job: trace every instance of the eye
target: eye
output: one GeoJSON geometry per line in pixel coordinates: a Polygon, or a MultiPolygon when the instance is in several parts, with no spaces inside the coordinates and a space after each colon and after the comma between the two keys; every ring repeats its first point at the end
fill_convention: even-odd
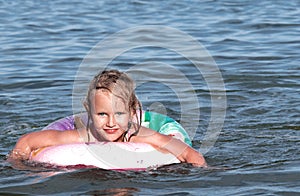
{"type": "Polygon", "coordinates": [[[105,116],[107,114],[103,112],[101,112],[97,114],[100,116],[105,116]]]}
{"type": "Polygon", "coordinates": [[[125,114],[124,112],[116,112],[115,114],[119,116],[125,114]]]}

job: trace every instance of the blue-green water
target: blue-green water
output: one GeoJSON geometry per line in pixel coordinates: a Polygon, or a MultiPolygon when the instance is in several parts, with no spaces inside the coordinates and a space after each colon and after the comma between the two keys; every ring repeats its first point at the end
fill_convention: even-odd
{"type": "MultiPolygon", "coordinates": [[[[0,1],[0,91],[1,115],[0,128],[1,132],[0,141],[0,195],[26,194],[41,195],[45,194],[62,195],[112,195],[116,194],[143,195],[279,195],[296,195],[300,193],[300,152],[300,68],[299,64],[300,38],[300,2],[296,0],[286,1],[187,1],[76,1],[65,2],[61,0],[45,2],[28,0],[24,1],[0,1]],[[91,169],[63,172],[53,175],[53,169],[23,165],[16,167],[7,162],[5,158],[19,137],[26,133],[38,130],[54,120],[72,114],[72,103],[73,83],[82,60],[97,43],[116,32],[141,25],[160,25],[172,27],[188,34],[204,45],[216,62],[224,80],[227,100],[225,121],[221,133],[212,149],[205,154],[208,164],[222,169],[205,169],[195,168],[187,164],[172,165],[145,172],[120,172],[91,169]]],[[[191,63],[179,55],[169,55],[156,48],[146,47],[128,54],[128,56],[116,60],[115,66],[122,70],[139,63],[155,61],[170,65],[183,72],[193,85],[193,89],[199,100],[200,116],[197,120],[200,124],[195,136],[193,144],[196,149],[200,148],[210,115],[210,94],[200,72],[196,72],[191,63]]],[[[165,108],[168,114],[179,121],[180,109],[178,101],[171,90],[160,85],[166,81],[151,77],[148,81],[157,81],[139,88],[139,97],[146,107],[157,102],[165,108]]],[[[144,65],[143,71],[153,73],[153,67],[144,65]]],[[[136,39],[133,34],[129,39],[136,39]]],[[[188,106],[193,110],[194,104],[188,106]]]]}

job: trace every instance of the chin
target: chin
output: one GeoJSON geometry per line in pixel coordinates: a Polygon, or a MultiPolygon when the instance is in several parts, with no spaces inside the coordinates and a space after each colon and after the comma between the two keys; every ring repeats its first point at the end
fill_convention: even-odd
{"type": "Polygon", "coordinates": [[[123,135],[118,135],[120,136],[110,137],[106,137],[106,140],[109,142],[120,142],[115,140],[117,140],[123,135]]]}

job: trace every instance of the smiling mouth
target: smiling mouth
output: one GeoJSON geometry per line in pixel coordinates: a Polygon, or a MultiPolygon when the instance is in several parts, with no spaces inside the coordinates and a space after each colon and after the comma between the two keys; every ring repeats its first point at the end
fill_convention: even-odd
{"type": "Polygon", "coordinates": [[[105,132],[109,134],[113,134],[117,132],[119,130],[117,129],[104,129],[105,132]]]}

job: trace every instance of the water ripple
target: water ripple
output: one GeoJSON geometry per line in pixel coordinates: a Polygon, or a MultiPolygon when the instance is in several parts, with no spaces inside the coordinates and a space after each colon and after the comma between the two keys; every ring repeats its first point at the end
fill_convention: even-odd
{"type": "MultiPolygon", "coordinates": [[[[1,78],[0,85],[0,114],[1,118],[0,173],[1,180],[0,194],[132,194],[165,194],[244,195],[267,194],[276,195],[299,194],[299,132],[300,94],[299,37],[300,29],[299,14],[299,1],[263,1],[257,0],[233,1],[229,0],[219,1],[145,1],[141,0],[125,1],[83,1],[76,0],[69,2],[58,0],[44,2],[28,0],[24,1],[0,1],[0,74],[1,78]],[[119,172],[94,169],[71,171],[50,171],[45,168],[23,165],[18,170],[5,161],[5,157],[22,134],[41,129],[53,120],[72,114],[72,88],[77,69],[88,51],[100,41],[115,32],[130,27],[150,24],[171,26],[191,35],[208,49],[219,67],[225,82],[227,96],[226,119],[223,129],[213,149],[205,155],[209,164],[221,168],[204,170],[185,164],[172,165],[143,172],[119,172]]],[[[206,83],[192,63],[178,54],[158,48],[147,47],[126,52],[121,58],[114,59],[114,67],[125,70],[137,64],[156,61],[171,65],[185,74],[194,89],[184,89],[187,93],[196,92],[200,103],[200,119],[190,119],[201,122],[193,142],[196,149],[200,148],[210,118],[211,95],[206,83]]],[[[146,107],[155,102],[163,103],[170,115],[179,120],[180,105],[175,94],[163,85],[145,85],[138,90],[146,107]]],[[[161,39],[170,35],[150,36],[141,31],[139,36],[133,35],[127,38],[131,41],[161,39]]],[[[160,68],[153,70],[144,65],[144,72],[159,74],[160,68]]],[[[187,106],[192,111],[196,108],[192,104],[187,106]]],[[[176,83],[176,78],[169,78],[171,83],[176,83]]],[[[157,81],[163,83],[169,79],[165,78],[157,81]]]]}

